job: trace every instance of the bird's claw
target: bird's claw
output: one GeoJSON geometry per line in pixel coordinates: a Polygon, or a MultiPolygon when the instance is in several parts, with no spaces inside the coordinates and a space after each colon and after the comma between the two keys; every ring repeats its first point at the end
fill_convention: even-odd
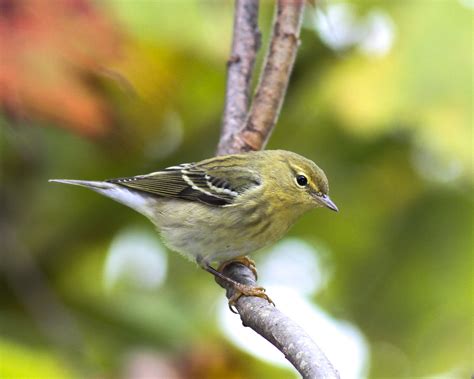
{"type": "Polygon", "coordinates": [[[250,269],[254,275],[256,281],[257,277],[257,271],[255,266],[255,262],[246,256],[242,256],[222,263],[217,270],[212,268],[209,264],[204,264],[198,260],[198,262],[204,269],[212,274],[216,277],[218,284],[220,280],[226,282],[232,286],[234,290],[234,294],[230,297],[228,305],[230,310],[234,313],[238,313],[235,305],[241,296],[248,296],[259,297],[269,302],[270,304],[275,305],[275,304],[266,293],[265,288],[253,285],[243,284],[228,277],[224,274],[224,270],[232,263],[238,263],[242,264],[250,269]]]}
{"type": "Polygon", "coordinates": [[[256,281],[258,278],[258,273],[256,267],[255,262],[247,256],[241,256],[243,257],[238,257],[228,261],[224,262],[218,267],[218,271],[221,272],[229,265],[233,263],[240,263],[247,267],[251,270],[254,275],[256,281]]]}
{"type": "Polygon", "coordinates": [[[275,306],[275,304],[267,294],[265,288],[257,286],[246,285],[244,284],[238,283],[234,285],[235,293],[231,297],[228,304],[230,310],[234,313],[238,313],[236,310],[236,303],[241,296],[251,296],[258,297],[262,298],[266,300],[271,304],[275,306]]]}

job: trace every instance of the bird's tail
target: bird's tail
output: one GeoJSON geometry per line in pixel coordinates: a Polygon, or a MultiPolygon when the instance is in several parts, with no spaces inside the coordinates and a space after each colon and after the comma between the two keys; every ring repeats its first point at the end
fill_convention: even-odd
{"type": "Polygon", "coordinates": [[[59,183],[75,185],[89,188],[95,190],[99,192],[102,190],[112,189],[116,186],[115,185],[111,183],[102,181],[91,181],[79,180],[59,179],[50,179],[49,182],[55,182],[59,183]]]}
{"type": "Polygon", "coordinates": [[[153,206],[157,200],[140,192],[132,190],[118,184],[105,181],[90,181],[80,180],[58,179],[50,179],[49,182],[55,182],[80,186],[88,188],[103,195],[111,198],[141,213],[150,218],[153,218],[153,206]]]}

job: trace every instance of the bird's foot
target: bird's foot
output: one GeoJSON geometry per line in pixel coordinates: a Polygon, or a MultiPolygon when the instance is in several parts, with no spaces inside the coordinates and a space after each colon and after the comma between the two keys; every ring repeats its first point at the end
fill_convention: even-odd
{"type": "Polygon", "coordinates": [[[274,303],[265,292],[265,288],[257,286],[240,283],[224,274],[223,271],[232,263],[240,263],[249,268],[255,276],[256,280],[257,274],[255,263],[249,258],[244,256],[222,263],[217,270],[202,260],[198,260],[198,264],[207,271],[215,276],[219,284],[219,279],[228,283],[232,286],[235,292],[229,299],[229,308],[233,313],[237,313],[236,306],[237,301],[243,296],[250,296],[259,297],[267,300],[270,304],[275,305],[274,303]]]}
{"type": "Polygon", "coordinates": [[[254,275],[256,281],[258,278],[258,273],[256,268],[255,261],[254,261],[247,256],[241,256],[222,263],[218,268],[217,271],[221,272],[222,273],[226,267],[233,263],[240,263],[247,267],[251,270],[254,275]]]}
{"type": "Polygon", "coordinates": [[[267,294],[265,288],[258,286],[247,285],[240,283],[236,282],[233,284],[235,292],[229,300],[228,305],[230,310],[234,313],[239,313],[235,310],[236,303],[241,296],[251,296],[258,297],[262,298],[266,300],[271,304],[275,306],[275,304],[267,294]]]}

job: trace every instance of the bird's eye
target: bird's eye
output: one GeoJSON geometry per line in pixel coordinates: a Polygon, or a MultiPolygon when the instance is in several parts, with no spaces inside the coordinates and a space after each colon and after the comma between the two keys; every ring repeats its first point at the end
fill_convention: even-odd
{"type": "Polygon", "coordinates": [[[298,175],[296,178],[296,181],[299,186],[303,187],[307,185],[308,184],[308,180],[306,176],[302,175],[298,175]]]}

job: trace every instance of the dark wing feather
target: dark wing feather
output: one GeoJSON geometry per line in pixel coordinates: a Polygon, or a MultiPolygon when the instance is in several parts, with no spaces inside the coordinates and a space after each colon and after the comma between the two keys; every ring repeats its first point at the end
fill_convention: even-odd
{"type": "Polygon", "coordinates": [[[250,188],[261,184],[255,173],[245,170],[241,174],[236,167],[220,167],[220,169],[212,167],[207,167],[203,164],[184,164],[179,166],[175,166],[151,174],[125,178],[113,179],[107,181],[116,184],[152,195],[200,202],[215,206],[220,206],[232,204],[235,198],[250,188]]]}

